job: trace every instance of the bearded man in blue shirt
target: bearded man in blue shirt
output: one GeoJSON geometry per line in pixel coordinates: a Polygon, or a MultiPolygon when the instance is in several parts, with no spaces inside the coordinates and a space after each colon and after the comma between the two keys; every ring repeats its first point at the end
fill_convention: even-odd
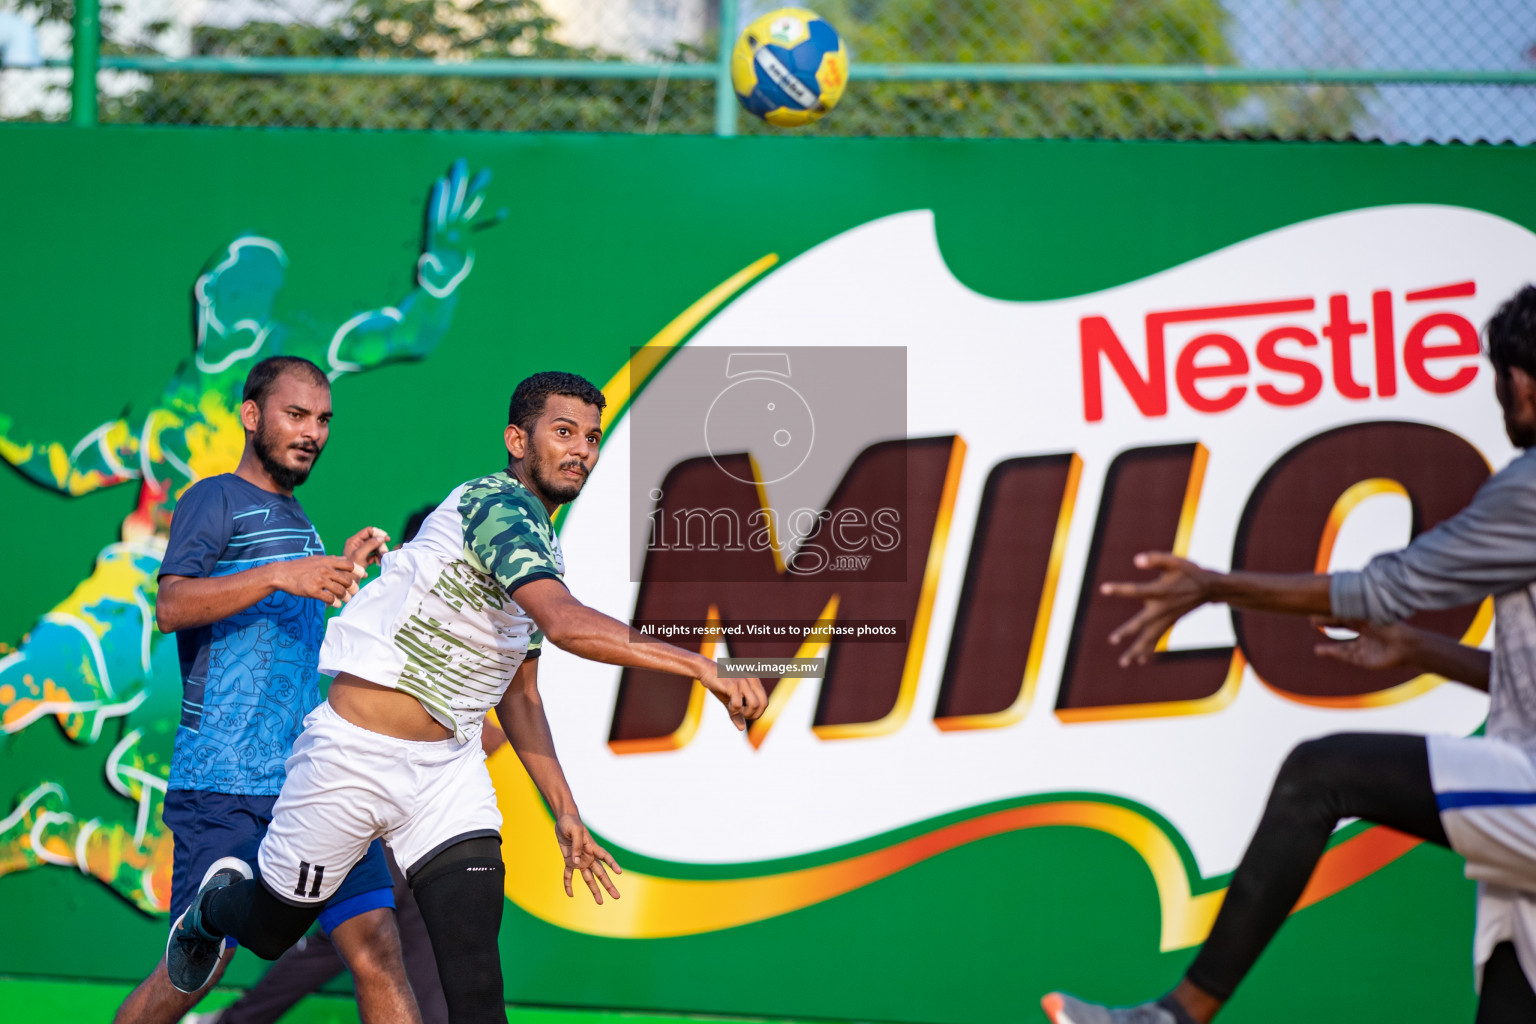
{"type": "MultiPolygon", "coordinates": [[[[197,481],[181,496],[172,521],[155,610],[161,632],[176,632],[185,692],[163,816],[175,839],[170,913],[178,920],[206,878],[232,858],[253,860],[285,776],[284,766],[306,715],[321,702],[316,666],[328,606],[339,607],[352,596],[368,565],[387,550],[387,534],[371,526],[348,539],[341,557],[329,556],[292,491],[307,479],[326,444],[332,412],[329,380],[315,363],[279,355],[257,363],[246,380],[240,414],[247,441],[237,471],[197,481]]],[[[365,1024],[420,1024],[419,1012],[405,976],[393,913],[392,882],[377,840],[329,902],[319,919],[353,974],[361,1017],[365,1024]]],[[[193,982],[169,974],[165,958],[121,1006],[116,1022],[175,1022],[194,1006],[234,954],[229,943],[213,972],[193,982]]]]}

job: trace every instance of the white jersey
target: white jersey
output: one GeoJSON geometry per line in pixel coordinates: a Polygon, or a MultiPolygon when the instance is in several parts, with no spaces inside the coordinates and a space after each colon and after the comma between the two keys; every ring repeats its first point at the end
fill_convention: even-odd
{"type": "Polygon", "coordinates": [[[536,657],[542,637],[533,621],[511,596],[520,586],[541,578],[561,579],[565,563],[545,506],[517,479],[501,471],[460,485],[426,518],[414,540],[384,557],[381,576],[366,585],[329,624],[319,658],[319,672],[332,676],[346,672],[373,683],[410,694],[462,744],[477,738],[486,711],[497,705],[524,658],[536,657]]]}

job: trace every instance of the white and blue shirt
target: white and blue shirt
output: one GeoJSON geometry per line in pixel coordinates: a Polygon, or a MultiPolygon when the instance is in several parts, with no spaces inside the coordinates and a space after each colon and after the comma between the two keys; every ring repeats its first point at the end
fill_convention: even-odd
{"type": "MultiPolygon", "coordinates": [[[[177,632],[184,696],[168,781],[170,789],[275,797],[285,778],[284,765],[307,714],[321,701],[316,666],[324,633],[325,607],[321,601],[277,592],[241,612],[203,627],[177,632]]],[[[231,473],[200,480],[180,498],[175,510],[160,576],[211,577],[230,575],[273,562],[325,554],[320,538],[296,499],[266,491],[231,473]]]]}

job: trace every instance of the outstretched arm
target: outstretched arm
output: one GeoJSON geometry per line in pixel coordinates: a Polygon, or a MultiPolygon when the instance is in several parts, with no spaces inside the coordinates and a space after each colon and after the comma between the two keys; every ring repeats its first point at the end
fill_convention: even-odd
{"type": "Polygon", "coordinates": [[[513,492],[467,488],[460,500],[466,550],[530,616],[547,641],[584,659],[628,667],[653,670],[695,679],[724,704],[739,731],[765,711],[768,702],[760,681],[753,678],[721,678],[714,660],[643,636],[625,624],[583,604],[572,596],[560,579],[564,567],[556,548],[549,519],[525,489],[513,492]]]}
{"type": "Polygon", "coordinates": [[[0,456],[31,480],[49,489],[74,496],[141,477],[141,471],[137,468],[139,445],[138,438],[126,417],[106,422],[91,431],[69,449],[61,443],[24,440],[17,436],[10,416],[0,415],[0,456]]]}
{"type": "Polygon", "coordinates": [[[1159,575],[1151,581],[1104,583],[1100,591],[1106,595],[1143,601],[1143,608],[1110,635],[1112,645],[1131,640],[1120,659],[1121,667],[1143,663],[1153,654],[1161,637],[1185,614],[1206,603],[1215,601],[1255,610],[1324,616],[1330,613],[1330,576],[1309,574],[1223,573],[1207,569],[1169,553],[1144,553],[1135,557],[1136,568],[1157,570],[1159,575]]]}
{"type": "Polygon", "coordinates": [[[537,686],[538,658],[523,661],[497,708],[497,717],[517,755],[555,817],[557,839],[565,862],[564,886],[568,897],[573,895],[573,874],[579,872],[599,905],[603,902],[603,889],[616,900],[621,895],[607,872],[623,873],[610,854],[593,840],[581,820],[575,800],[557,758],[551,733],[537,686]]]}
{"type": "Polygon", "coordinates": [[[1110,636],[1112,644],[1130,640],[1120,664],[1143,663],[1176,620],[1200,605],[1212,601],[1260,611],[1326,616],[1384,624],[1405,619],[1419,611],[1453,608],[1528,585],[1536,576],[1536,533],[1528,527],[1536,518],[1536,452],[1527,452],[1484,483],[1466,508],[1414,538],[1406,548],[1374,556],[1362,570],[1320,574],[1220,573],[1166,553],[1144,553],[1135,557],[1136,568],[1158,570],[1158,577],[1146,582],[1104,584],[1104,594],[1141,600],[1144,607],[1110,636]]]}
{"type": "Polygon", "coordinates": [[[726,706],[737,729],[744,730],[747,722],[760,717],[768,701],[758,679],[719,677],[717,664],[707,657],[646,637],[621,622],[581,603],[557,580],[541,577],[518,588],[513,597],[536,622],[546,639],[558,647],[585,659],[621,666],[652,670],[694,678],[726,706]]]}
{"type": "Polygon", "coordinates": [[[457,289],[473,270],[475,255],[472,233],[497,224],[499,216],[485,216],[483,206],[491,172],[482,169],[471,181],[466,161],[459,160],[433,185],[426,212],[423,246],[416,267],[416,287],[396,305],[363,312],[351,317],[333,333],[323,358],[317,361],[329,368],[332,378],[396,361],[423,358],[435,348],[447,331],[457,299],[457,289]]]}
{"type": "Polygon", "coordinates": [[[1491,655],[1487,651],[1460,643],[1448,637],[1401,623],[1375,625],[1364,621],[1322,620],[1313,620],[1317,626],[1340,626],[1356,631],[1359,635],[1351,640],[1318,642],[1314,648],[1316,654],[1359,667],[1376,670],[1397,667],[1409,667],[1444,677],[1484,692],[1489,690],[1491,655]]]}

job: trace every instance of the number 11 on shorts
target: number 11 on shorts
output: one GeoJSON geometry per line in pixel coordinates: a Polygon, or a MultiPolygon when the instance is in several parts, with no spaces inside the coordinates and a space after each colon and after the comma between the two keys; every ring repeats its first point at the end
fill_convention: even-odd
{"type": "Polygon", "coordinates": [[[315,865],[314,870],[314,877],[312,889],[306,894],[305,888],[311,866],[308,862],[301,862],[298,882],[295,888],[294,895],[314,899],[319,898],[324,870],[324,865],[315,865]]]}

